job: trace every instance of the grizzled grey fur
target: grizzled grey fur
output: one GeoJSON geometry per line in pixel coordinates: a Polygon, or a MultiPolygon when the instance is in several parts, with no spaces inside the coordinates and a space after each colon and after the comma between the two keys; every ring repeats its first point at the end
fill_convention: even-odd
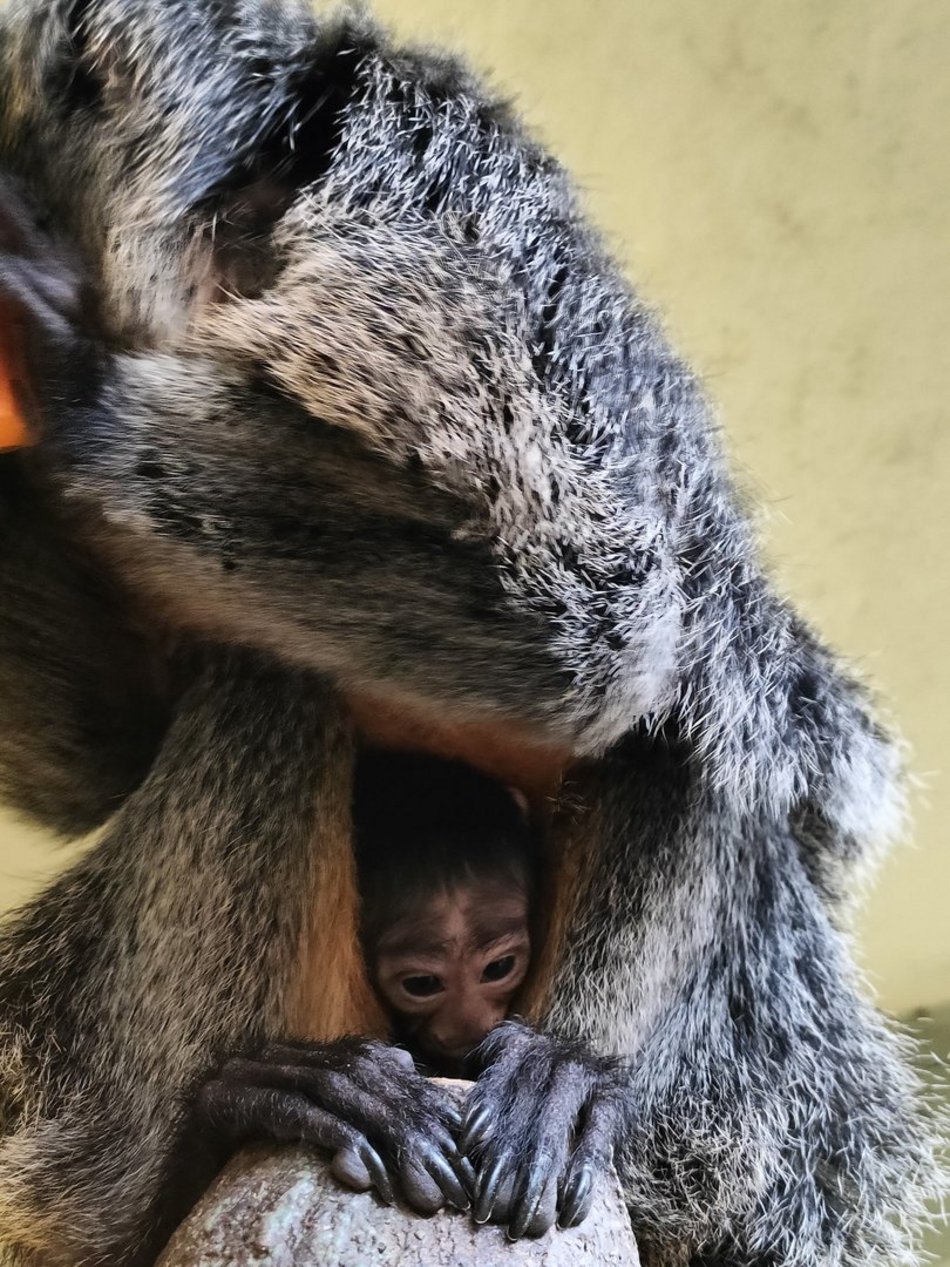
{"type": "Polygon", "coordinates": [[[764,579],[699,387],[586,225],[563,172],[454,61],[393,49],[369,23],[256,0],[17,0],[0,13],[0,170],[17,175],[91,268],[114,353],[95,422],[56,436],[42,477],[20,458],[3,459],[0,503],[0,784],[8,801],[67,835],[109,820],[103,836],[77,866],[5,925],[0,942],[0,1232],[20,1259],[61,1264],[146,1262],[167,1230],[187,1154],[187,1097],[220,1057],[251,1036],[282,1033],[282,991],[303,924],[329,732],[338,726],[330,683],[383,687],[452,714],[474,709],[527,722],[591,760],[583,789],[600,864],[558,971],[549,1027],[628,1058],[634,1105],[621,1162],[635,1228],[650,1262],[811,1267],[917,1262],[912,1240],[924,1199],[937,1189],[932,1139],[902,1044],[864,999],[847,951],[846,902],[867,862],[901,825],[900,764],[862,689],[764,579]],[[263,228],[242,221],[240,190],[273,204],[263,228]],[[174,651],[197,635],[212,647],[182,666],[174,651]]]}

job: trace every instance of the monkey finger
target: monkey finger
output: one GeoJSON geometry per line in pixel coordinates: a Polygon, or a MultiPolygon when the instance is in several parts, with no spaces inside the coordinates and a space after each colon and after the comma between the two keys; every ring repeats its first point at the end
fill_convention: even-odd
{"type": "Polygon", "coordinates": [[[476,1171],[470,1160],[462,1155],[454,1139],[445,1127],[437,1122],[431,1126],[425,1147],[427,1153],[439,1158],[439,1169],[441,1174],[445,1166],[450,1167],[456,1184],[460,1185],[465,1195],[464,1205],[458,1206],[467,1210],[470,1206],[477,1182],[476,1171]]]}
{"type": "Polygon", "coordinates": [[[454,1167],[465,1189],[474,1200],[477,1184],[477,1173],[469,1158],[462,1156],[458,1156],[453,1161],[454,1167]]]}
{"type": "Polygon", "coordinates": [[[461,1136],[459,1140],[459,1149],[464,1154],[469,1154],[473,1148],[482,1148],[492,1136],[493,1109],[489,1104],[477,1104],[472,1110],[467,1113],[463,1123],[461,1136]]]}
{"type": "Polygon", "coordinates": [[[462,1155],[455,1139],[446,1125],[440,1119],[436,1119],[427,1127],[426,1132],[429,1139],[438,1146],[445,1156],[454,1163],[461,1160],[462,1155]]]}
{"type": "Polygon", "coordinates": [[[368,1166],[360,1156],[358,1149],[354,1146],[343,1149],[334,1154],[331,1160],[330,1167],[331,1172],[336,1179],[347,1188],[361,1192],[366,1191],[374,1185],[368,1166]]]}
{"type": "Polygon", "coordinates": [[[493,1224],[504,1225],[508,1223],[518,1182],[518,1170],[510,1165],[499,1183],[490,1219],[493,1224]]]}
{"type": "Polygon", "coordinates": [[[446,1199],[457,1209],[467,1212],[471,1207],[471,1195],[456,1170],[440,1151],[427,1143],[417,1150],[419,1159],[439,1186],[446,1199]]]}
{"type": "Polygon", "coordinates": [[[594,1182],[594,1172],[591,1164],[585,1163],[580,1166],[572,1168],[559,1199],[559,1207],[557,1219],[559,1227],[564,1228],[575,1226],[583,1222],[590,1210],[593,1200],[595,1187],[594,1182]]]}
{"type": "Polygon", "coordinates": [[[511,1207],[508,1234],[511,1239],[518,1239],[524,1235],[534,1222],[546,1193],[550,1190],[553,1195],[547,1199],[552,1212],[549,1225],[554,1221],[556,1206],[557,1183],[548,1166],[541,1164],[540,1159],[536,1159],[523,1172],[523,1181],[511,1207]]]}
{"type": "MultiPolygon", "coordinates": [[[[458,1146],[456,1138],[461,1122],[459,1111],[442,1089],[420,1075],[415,1075],[419,1080],[419,1085],[412,1083],[412,1096],[414,1109],[428,1119],[428,1132],[443,1144],[447,1151],[456,1151],[458,1146]]],[[[405,1092],[405,1083],[401,1089],[405,1092]]]]}
{"type": "Polygon", "coordinates": [[[439,1185],[422,1163],[414,1157],[405,1157],[400,1162],[399,1171],[400,1187],[407,1202],[417,1213],[427,1216],[434,1214],[446,1204],[445,1196],[439,1185]]]}
{"type": "Polygon", "coordinates": [[[440,1108],[441,1115],[449,1128],[456,1133],[460,1132],[464,1121],[464,1114],[462,1108],[458,1105],[446,1094],[444,1103],[440,1108]]]}
{"type": "Polygon", "coordinates": [[[585,1219],[592,1205],[597,1176],[609,1166],[612,1149],[612,1140],[617,1118],[616,1071],[613,1071],[593,1096],[587,1107],[583,1122],[568,1166],[563,1170],[558,1202],[559,1207],[558,1222],[561,1227],[575,1226],[585,1219]]]}
{"type": "Polygon", "coordinates": [[[557,1215],[558,1189],[557,1183],[552,1179],[545,1188],[533,1218],[526,1229],[526,1235],[532,1238],[539,1237],[545,1234],[555,1223],[557,1215]]]}
{"type": "Polygon", "coordinates": [[[558,1185],[553,1176],[548,1176],[534,1195],[528,1200],[527,1194],[516,1202],[508,1228],[508,1239],[518,1239],[523,1236],[538,1237],[547,1232],[554,1224],[557,1215],[558,1185]]]}
{"type": "Polygon", "coordinates": [[[369,1172],[373,1186],[383,1202],[388,1205],[393,1205],[395,1201],[395,1193],[392,1181],[382,1159],[376,1151],[368,1142],[364,1141],[359,1149],[359,1159],[369,1172]]]}
{"type": "Polygon", "coordinates": [[[503,1156],[495,1159],[479,1177],[472,1217],[476,1223],[482,1224],[490,1220],[499,1197],[503,1179],[509,1163],[507,1158],[503,1156]]]}

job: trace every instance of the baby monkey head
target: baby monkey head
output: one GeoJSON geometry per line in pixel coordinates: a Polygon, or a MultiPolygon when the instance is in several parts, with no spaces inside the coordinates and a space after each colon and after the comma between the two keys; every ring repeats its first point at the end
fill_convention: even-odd
{"type": "Polygon", "coordinates": [[[395,1032],[443,1072],[454,1072],[494,1026],[507,1016],[513,997],[527,974],[531,947],[528,920],[528,896],[522,885],[500,884],[475,876],[435,892],[418,891],[415,908],[410,902],[376,943],[372,970],[375,987],[395,1023],[395,1032]]]}
{"type": "Polygon", "coordinates": [[[413,1054],[443,1074],[461,1074],[472,1052],[493,1027],[506,1017],[529,968],[532,947],[531,928],[537,873],[535,840],[518,794],[462,764],[413,754],[366,752],[358,762],[354,802],[355,833],[360,880],[363,948],[373,986],[391,1021],[394,1036],[407,1044],[413,1054]]]}

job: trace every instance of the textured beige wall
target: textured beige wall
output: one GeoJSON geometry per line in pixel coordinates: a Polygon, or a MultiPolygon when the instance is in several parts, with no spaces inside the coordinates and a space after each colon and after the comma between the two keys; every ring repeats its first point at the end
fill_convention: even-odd
{"type": "MultiPolygon", "coordinates": [[[[405,34],[452,43],[486,66],[578,176],[594,214],[647,296],[665,310],[674,339],[709,378],[740,472],[769,509],[768,548],[778,577],[831,640],[868,670],[900,718],[930,788],[917,805],[916,849],[900,851],[886,867],[862,925],[867,964],[885,1005],[898,1009],[950,997],[950,855],[943,842],[943,821],[950,815],[947,645],[950,641],[945,497],[950,489],[950,441],[942,364],[950,328],[950,136],[950,9],[945,0],[802,0],[794,4],[740,0],[510,0],[378,0],[377,11],[405,34]]],[[[17,831],[0,824],[0,872],[17,871],[22,893],[39,855],[20,848],[17,831]]]]}

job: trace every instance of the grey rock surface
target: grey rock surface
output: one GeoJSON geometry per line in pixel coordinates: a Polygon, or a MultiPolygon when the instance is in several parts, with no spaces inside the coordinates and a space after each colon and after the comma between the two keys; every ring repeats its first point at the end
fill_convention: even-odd
{"type": "Polygon", "coordinates": [[[508,1241],[503,1229],[489,1225],[479,1227],[465,1214],[443,1211],[428,1220],[401,1208],[384,1206],[372,1195],[349,1192],[334,1181],[323,1158],[308,1148],[260,1146],[237,1155],[178,1230],[160,1260],[159,1267],[363,1267],[376,1263],[401,1267],[618,1267],[638,1267],[639,1259],[618,1183],[602,1182],[590,1215],[579,1228],[551,1231],[538,1240],[508,1241]]]}

